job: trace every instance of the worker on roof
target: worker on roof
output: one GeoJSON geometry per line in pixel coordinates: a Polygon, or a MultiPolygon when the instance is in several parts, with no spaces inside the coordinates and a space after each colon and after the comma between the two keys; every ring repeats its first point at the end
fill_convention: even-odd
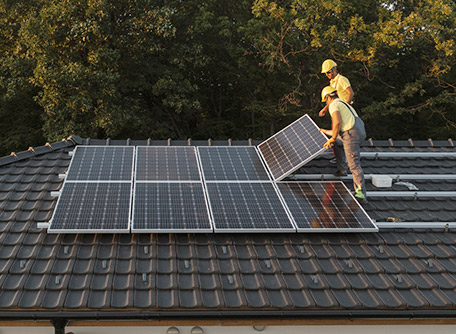
{"type": "MultiPolygon", "coordinates": [[[[332,59],[328,59],[323,62],[322,67],[321,73],[325,73],[330,81],[330,86],[336,89],[339,97],[341,100],[351,105],[353,100],[354,93],[349,80],[344,76],[343,76],[338,72],[337,65],[332,59]]],[[[327,105],[319,112],[319,116],[322,117],[325,115],[328,110],[327,105]]]]}
{"type": "Polygon", "coordinates": [[[366,135],[364,124],[353,107],[339,98],[337,90],[334,87],[328,86],[322,90],[321,94],[322,102],[326,102],[326,106],[328,107],[332,122],[332,130],[320,129],[321,132],[331,138],[324,144],[324,148],[328,149],[334,146],[337,170],[334,174],[336,176],[347,176],[344,155],[351,173],[352,173],[356,199],[362,204],[367,203],[365,185],[364,174],[360,162],[360,146],[366,135]]]}

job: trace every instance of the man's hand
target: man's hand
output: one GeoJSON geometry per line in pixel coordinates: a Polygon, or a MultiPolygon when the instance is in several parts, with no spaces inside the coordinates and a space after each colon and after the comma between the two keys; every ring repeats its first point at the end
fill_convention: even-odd
{"type": "Polygon", "coordinates": [[[319,113],[319,117],[321,117],[325,116],[325,115],[328,110],[328,106],[325,106],[319,113]]]}
{"type": "Polygon", "coordinates": [[[335,138],[331,137],[324,145],[323,147],[326,149],[330,149],[333,145],[336,140],[335,138]]]}

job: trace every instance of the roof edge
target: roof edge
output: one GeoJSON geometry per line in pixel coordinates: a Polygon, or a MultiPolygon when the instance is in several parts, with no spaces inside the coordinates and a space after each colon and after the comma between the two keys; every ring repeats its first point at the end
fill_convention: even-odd
{"type": "Polygon", "coordinates": [[[384,318],[431,319],[456,318],[456,309],[431,309],[371,310],[336,310],[241,310],[237,311],[233,310],[203,310],[197,311],[185,310],[174,311],[166,310],[106,311],[66,311],[62,310],[48,311],[0,311],[0,320],[19,321],[31,320],[38,321],[61,319],[70,321],[93,320],[101,321],[118,320],[190,320],[194,319],[203,320],[212,320],[216,319],[221,320],[242,320],[287,319],[327,319],[368,318],[372,319],[379,318],[386,319],[384,318]]]}

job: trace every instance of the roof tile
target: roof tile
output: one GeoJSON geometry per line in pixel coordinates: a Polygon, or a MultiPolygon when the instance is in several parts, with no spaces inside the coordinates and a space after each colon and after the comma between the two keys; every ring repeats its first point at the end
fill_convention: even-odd
{"type": "Polygon", "coordinates": [[[168,275],[157,275],[156,278],[156,286],[158,290],[166,290],[175,289],[177,285],[177,279],[176,274],[172,274],[168,275]]]}
{"type": "Polygon", "coordinates": [[[225,306],[224,301],[222,298],[222,293],[218,290],[201,290],[201,294],[202,304],[204,307],[211,308],[219,308],[225,306]]]}
{"type": "Polygon", "coordinates": [[[91,275],[87,274],[83,275],[73,274],[70,279],[68,287],[71,290],[87,290],[87,289],[90,285],[91,275]]]}
{"type": "Polygon", "coordinates": [[[315,306],[315,302],[309,290],[304,289],[302,290],[289,290],[288,292],[290,296],[290,299],[292,303],[295,307],[302,308],[308,308],[313,307],[315,306]]]}
{"type": "Polygon", "coordinates": [[[128,290],[133,288],[134,282],[134,275],[115,274],[114,276],[112,288],[115,290],[128,290]]]}
{"type": "Polygon", "coordinates": [[[200,286],[202,290],[214,290],[220,287],[220,282],[218,276],[217,276],[213,274],[199,274],[199,276],[200,286]]]}
{"type": "Polygon", "coordinates": [[[184,308],[196,308],[201,307],[202,303],[199,290],[190,290],[180,289],[179,292],[179,305],[184,308]]]}
{"type": "Polygon", "coordinates": [[[265,290],[246,290],[245,292],[248,305],[254,308],[259,308],[270,307],[271,304],[268,298],[265,294],[265,290]]]}
{"type": "MultiPolygon", "coordinates": [[[[39,290],[28,291],[24,291],[21,295],[19,301],[18,299],[18,304],[20,308],[26,308],[24,309],[31,308],[39,308],[45,291],[43,290],[37,289],[39,290]]],[[[2,298],[0,294],[0,303],[2,298]]]]}
{"type": "Polygon", "coordinates": [[[274,274],[263,274],[264,285],[266,289],[271,290],[284,289],[286,286],[283,281],[278,275],[274,274]]]}
{"type": "Polygon", "coordinates": [[[75,290],[71,291],[68,291],[68,292],[66,296],[64,307],[72,309],[83,308],[85,308],[86,305],[88,300],[89,292],[86,290],[75,290]]]}
{"type": "Polygon", "coordinates": [[[366,275],[360,274],[346,274],[345,277],[349,282],[350,286],[355,289],[368,289],[373,287],[372,283],[367,279],[366,275]]]}
{"type": "Polygon", "coordinates": [[[278,308],[287,308],[293,305],[292,301],[284,291],[285,290],[267,290],[266,292],[269,297],[271,304],[278,308]]]}
{"type": "Polygon", "coordinates": [[[384,307],[385,306],[380,297],[375,290],[366,290],[362,289],[364,290],[353,290],[353,295],[355,295],[358,299],[363,307],[365,307],[369,309],[379,309],[384,307]]]}
{"type": "Polygon", "coordinates": [[[391,281],[383,274],[370,274],[367,278],[371,283],[373,287],[377,290],[381,290],[390,289],[394,287],[391,281]]]}
{"type": "Polygon", "coordinates": [[[406,304],[403,299],[399,296],[395,290],[387,289],[383,290],[377,290],[375,291],[378,295],[385,306],[389,308],[400,308],[406,306],[406,304]]]}
{"type": "Polygon", "coordinates": [[[133,302],[134,302],[133,306],[139,308],[151,308],[156,306],[156,302],[155,300],[156,294],[154,290],[152,289],[147,289],[145,290],[135,290],[134,293],[134,298],[133,302]]]}
{"type": "Polygon", "coordinates": [[[110,306],[116,308],[125,308],[133,306],[133,291],[131,290],[125,289],[127,290],[118,290],[114,292],[116,293],[112,293],[110,306]]]}
{"type": "Polygon", "coordinates": [[[112,285],[113,277],[112,275],[104,275],[94,274],[90,283],[90,286],[91,290],[106,290],[110,289],[112,285]]]}
{"type": "MultiPolygon", "coordinates": [[[[456,289],[456,280],[454,276],[454,275],[446,273],[430,273],[428,276],[434,281],[436,282],[437,286],[441,289],[456,289]]],[[[428,284],[431,286],[425,287],[421,285],[420,287],[425,288],[430,288],[434,286],[435,286],[435,282],[434,284],[428,284]]]]}
{"type": "Polygon", "coordinates": [[[362,304],[360,300],[358,298],[353,292],[353,291],[346,289],[336,289],[338,290],[333,290],[332,292],[336,299],[339,304],[340,307],[345,308],[351,308],[360,307],[362,304]]]}
{"type": "Polygon", "coordinates": [[[426,299],[423,295],[423,294],[418,291],[415,289],[407,290],[409,289],[406,289],[402,290],[396,290],[396,291],[402,298],[406,303],[408,307],[412,307],[419,308],[428,307],[429,305],[428,301],[426,299]]]}
{"type": "Polygon", "coordinates": [[[197,262],[198,268],[198,272],[204,274],[211,274],[216,272],[216,261],[214,260],[208,260],[198,259],[198,264],[197,262]]]}
{"type": "Polygon", "coordinates": [[[316,290],[310,289],[312,290],[309,290],[312,297],[317,307],[326,308],[332,308],[339,307],[339,304],[333,294],[329,291],[325,289],[316,290]]]}
{"type": "Polygon", "coordinates": [[[222,290],[223,298],[225,302],[225,306],[229,308],[238,308],[248,306],[245,295],[238,290],[222,290]]]}

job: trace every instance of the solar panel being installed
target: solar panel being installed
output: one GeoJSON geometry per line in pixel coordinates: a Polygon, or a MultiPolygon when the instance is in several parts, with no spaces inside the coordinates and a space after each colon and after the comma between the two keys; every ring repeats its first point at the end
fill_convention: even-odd
{"type": "Polygon", "coordinates": [[[136,173],[136,181],[200,181],[201,179],[197,159],[195,147],[147,146],[137,148],[136,173]]]}
{"type": "Polygon", "coordinates": [[[162,233],[183,232],[187,233],[194,232],[212,232],[212,227],[210,222],[208,209],[202,183],[198,182],[192,183],[177,182],[171,183],[166,183],[160,182],[154,183],[149,182],[145,183],[135,183],[135,190],[132,229],[133,232],[155,232],[162,233]]]}
{"type": "Polygon", "coordinates": [[[296,230],[287,213],[272,183],[271,182],[259,183],[231,182],[227,183],[219,182],[206,182],[207,194],[215,232],[295,232],[296,230]]]}
{"type": "Polygon", "coordinates": [[[203,176],[205,181],[269,181],[270,179],[263,163],[255,147],[250,146],[240,147],[227,147],[219,146],[217,147],[198,147],[198,152],[202,168],[203,176]]]}
{"type": "Polygon", "coordinates": [[[58,200],[57,204],[48,232],[83,233],[88,233],[103,232],[116,233],[129,232],[130,211],[131,197],[131,183],[124,182],[120,183],[114,182],[92,182],[88,183],[78,182],[67,182],[64,185],[58,200]]]}
{"type": "Polygon", "coordinates": [[[299,168],[312,159],[324,150],[323,145],[327,141],[327,137],[322,133],[318,131],[319,129],[313,121],[308,115],[305,115],[257,146],[275,181],[281,180],[299,168]]]}
{"type": "Polygon", "coordinates": [[[133,169],[134,147],[128,146],[77,146],[74,152],[68,171],[66,178],[67,181],[132,181],[133,175],[133,169]]]}
{"type": "Polygon", "coordinates": [[[299,232],[376,232],[379,230],[364,210],[342,182],[278,182],[276,184],[281,193],[285,203],[289,210],[293,218],[299,232]]]}

